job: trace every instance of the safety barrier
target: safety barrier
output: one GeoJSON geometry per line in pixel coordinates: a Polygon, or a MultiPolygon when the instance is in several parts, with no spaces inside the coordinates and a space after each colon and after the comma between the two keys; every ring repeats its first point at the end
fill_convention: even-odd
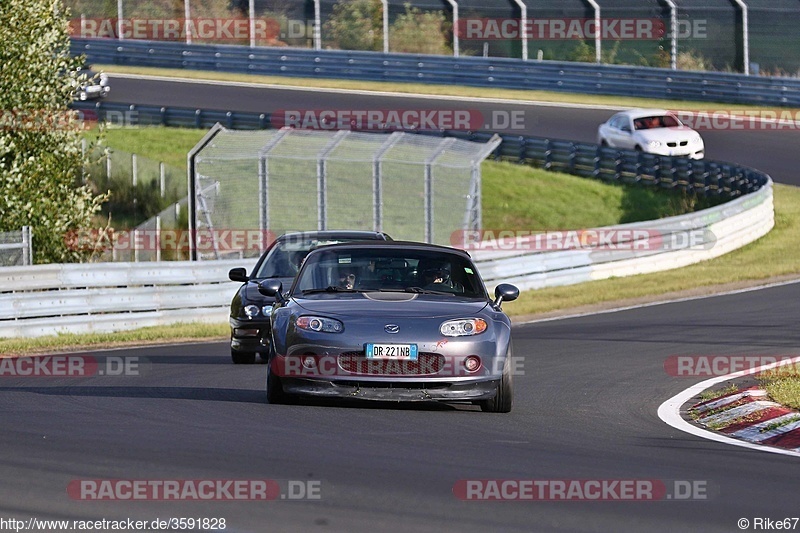
{"type": "MultiPolygon", "coordinates": [[[[110,331],[181,322],[225,322],[236,284],[227,280],[227,271],[234,267],[253,268],[256,259],[197,262],[115,263],[48,265],[0,268],[0,337],[34,337],[62,332],[79,333],[110,331]]],[[[594,280],[667,270],[713,258],[750,243],[766,234],[774,225],[772,181],[767,178],[767,183],[754,193],[712,208],[680,216],[613,227],[621,235],[640,235],[642,243],[626,242],[622,238],[601,246],[577,246],[571,249],[548,251],[526,249],[525,241],[484,243],[484,247],[497,249],[472,252],[489,289],[501,282],[514,283],[524,290],[571,284],[594,280]]]]}
{"type": "MultiPolygon", "coordinates": [[[[738,165],[707,160],[694,160],[677,157],[658,156],[641,152],[621,150],[573,141],[507,134],[499,134],[503,141],[493,155],[495,157],[605,181],[682,190],[704,196],[719,196],[725,198],[734,198],[756,191],[766,183],[768,177],[759,171],[738,165]]],[[[230,129],[264,129],[272,127],[270,114],[184,108],[135,105],[103,102],[74,102],[73,107],[84,112],[86,118],[111,122],[123,120],[128,124],[207,128],[219,123],[230,129]]],[[[444,130],[416,132],[425,135],[445,136],[486,143],[495,133],[444,130]]]]}
{"type": "Polygon", "coordinates": [[[544,90],[564,92],[777,106],[800,106],[800,79],[750,76],[735,73],[684,71],[658,68],[547,61],[526,61],[508,58],[458,57],[353,51],[318,50],[220,45],[190,45],[172,42],[73,38],[72,51],[76,54],[85,53],[89,62],[102,64],[156,67],[193,70],[206,70],[280,76],[460,85],[527,90],[544,90]]]}

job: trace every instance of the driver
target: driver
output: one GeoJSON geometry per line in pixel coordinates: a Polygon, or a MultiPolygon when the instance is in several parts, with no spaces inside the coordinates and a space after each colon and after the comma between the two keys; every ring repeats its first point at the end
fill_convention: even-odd
{"type": "Polygon", "coordinates": [[[338,274],[338,287],[345,289],[354,289],[357,277],[353,269],[340,267],[338,274]]]}
{"type": "Polygon", "coordinates": [[[449,264],[442,262],[423,264],[420,273],[423,289],[435,290],[445,288],[455,288],[451,278],[451,273],[449,264]]]}

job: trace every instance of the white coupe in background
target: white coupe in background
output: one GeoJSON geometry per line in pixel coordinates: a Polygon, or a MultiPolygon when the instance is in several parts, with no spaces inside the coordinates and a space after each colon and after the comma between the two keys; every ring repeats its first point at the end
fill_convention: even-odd
{"type": "Polygon", "coordinates": [[[606,122],[598,127],[598,144],[615,148],[641,151],[657,155],[687,157],[695,159],[703,159],[705,155],[704,142],[699,133],[685,125],[673,114],[668,111],[660,109],[637,109],[620,112],[614,115],[606,122]]]}

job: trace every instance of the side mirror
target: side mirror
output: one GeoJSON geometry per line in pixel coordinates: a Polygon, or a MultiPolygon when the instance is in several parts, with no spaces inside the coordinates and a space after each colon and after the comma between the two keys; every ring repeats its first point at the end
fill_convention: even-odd
{"type": "Polygon", "coordinates": [[[282,281],[275,279],[268,279],[263,281],[258,284],[258,289],[259,293],[265,296],[270,297],[274,297],[276,301],[283,302],[282,287],[282,281]]]}
{"type": "Polygon", "coordinates": [[[249,278],[248,277],[245,268],[234,268],[229,271],[228,277],[231,281],[242,282],[247,282],[249,278]]]}
{"type": "Polygon", "coordinates": [[[501,284],[496,287],[495,292],[495,297],[494,306],[498,308],[500,307],[501,302],[508,301],[512,301],[518,298],[519,294],[519,290],[516,286],[509,284],[501,284]]]}

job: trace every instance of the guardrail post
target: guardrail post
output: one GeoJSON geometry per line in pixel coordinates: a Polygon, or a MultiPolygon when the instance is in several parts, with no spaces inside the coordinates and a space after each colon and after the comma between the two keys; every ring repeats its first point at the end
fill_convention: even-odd
{"type": "Polygon", "coordinates": [[[575,174],[575,160],[577,156],[577,149],[575,143],[570,143],[570,152],[568,158],[568,164],[569,174],[575,174]]]}
{"type": "Polygon", "coordinates": [[[552,165],[552,145],[550,140],[548,139],[546,142],[544,154],[544,168],[549,170],[552,165]]]}

